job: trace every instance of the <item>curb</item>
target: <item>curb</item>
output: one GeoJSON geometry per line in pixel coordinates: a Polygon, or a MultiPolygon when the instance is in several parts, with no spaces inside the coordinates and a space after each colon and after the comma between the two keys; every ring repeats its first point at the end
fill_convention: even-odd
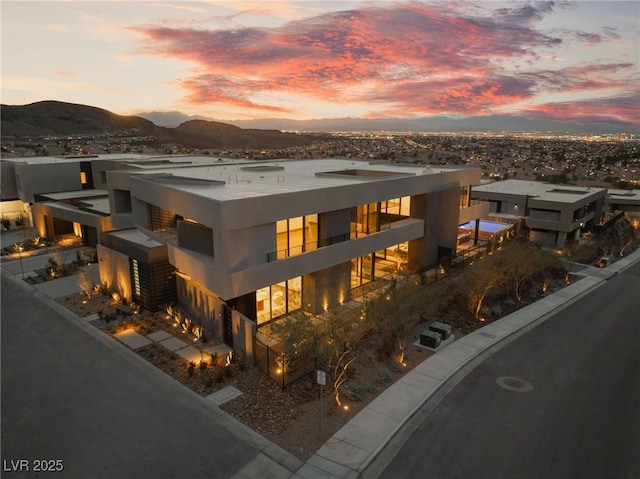
{"type": "MultiPolygon", "coordinates": [[[[591,276],[587,273],[579,280],[554,293],[511,314],[489,324],[465,336],[438,352],[443,357],[448,348],[456,344],[470,347],[474,336],[492,336],[494,339],[487,342],[473,354],[458,361],[457,365],[440,378],[437,386],[432,389],[405,414],[388,432],[375,448],[369,452],[360,447],[362,440],[349,442],[349,438],[340,436],[344,428],[335,433],[291,478],[295,479],[338,478],[351,478],[374,479],[381,473],[423,419],[428,416],[455,386],[470,372],[486,359],[510,343],[601,286],[607,281],[640,260],[640,249],[608,267],[597,277],[591,276]],[[337,454],[326,447],[330,442],[341,445],[344,449],[349,449],[351,457],[343,462],[335,458],[337,454]],[[520,324],[499,336],[486,333],[499,328],[510,321],[520,324]],[[531,315],[531,310],[542,309],[529,320],[524,320],[518,317],[531,315]],[[358,461],[355,457],[364,450],[364,456],[358,461]],[[428,410],[424,413],[419,411],[426,406],[428,410]]],[[[391,392],[398,383],[437,356],[434,355],[424,361],[378,396],[391,392]]],[[[367,411],[368,405],[349,422],[356,422],[358,416],[367,411]]]]}

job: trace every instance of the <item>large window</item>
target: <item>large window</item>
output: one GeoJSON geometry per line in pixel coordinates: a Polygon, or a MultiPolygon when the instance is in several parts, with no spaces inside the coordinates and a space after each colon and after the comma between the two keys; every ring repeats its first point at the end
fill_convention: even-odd
{"type": "Polygon", "coordinates": [[[305,252],[318,249],[318,214],[314,214],[281,220],[276,222],[277,246],[277,258],[279,259],[299,255],[305,252]]]}
{"type": "Polygon", "coordinates": [[[257,322],[259,326],[269,322],[270,320],[301,309],[302,301],[302,281],[300,276],[286,281],[282,282],[260,289],[256,292],[256,300],[257,322]]]}
{"type": "Polygon", "coordinates": [[[381,214],[394,215],[408,217],[410,216],[410,196],[402,197],[387,200],[380,202],[380,210],[381,214]]]}
{"type": "Polygon", "coordinates": [[[374,274],[374,260],[375,262],[374,254],[369,254],[369,255],[358,257],[351,260],[351,287],[354,288],[370,282],[373,278],[374,274]]]}
{"type": "Polygon", "coordinates": [[[471,188],[467,186],[462,186],[461,189],[460,200],[460,204],[459,206],[461,209],[470,206],[470,196],[471,188]]]}
{"type": "Polygon", "coordinates": [[[356,238],[379,231],[380,224],[378,210],[378,203],[370,203],[357,206],[352,209],[351,222],[351,239],[356,238]]]}

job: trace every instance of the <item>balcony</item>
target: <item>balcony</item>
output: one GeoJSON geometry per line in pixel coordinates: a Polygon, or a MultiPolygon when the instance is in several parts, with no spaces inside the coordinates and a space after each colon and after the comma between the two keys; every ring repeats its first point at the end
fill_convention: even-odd
{"type": "Polygon", "coordinates": [[[424,220],[407,218],[401,220],[381,225],[379,231],[347,233],[303,244],[272,252],[267,254],[267,262],[285,259],[300,256],[305,253],[318,252],[330,248],[337,253],[342,250],[354,251],[354,253],[347,255],[347,259],[362,255],[420,237],[424,234],[424,220]]]}

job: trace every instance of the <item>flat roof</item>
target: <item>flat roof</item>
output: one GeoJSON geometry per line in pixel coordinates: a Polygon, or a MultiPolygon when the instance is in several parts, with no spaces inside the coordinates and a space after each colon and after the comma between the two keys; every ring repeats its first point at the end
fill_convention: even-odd
{"type": "Polygon", "coordinates": [[[425,176],[448,172],[470,170],[475,168],[443,167],[427,167],[420,165],[372,162],[360,160],[340,159],[310,159],[300,160],[248,161],[259,168],[246,168],[246,162],[213,164],[168,170],[164,168],[140,170],[126,170],[126,174],[137,175],[141,180],[160,183],[181,190],[195,192],[201,196],[208,197],[222,201],[334,187],[395,179],[405,177],[425,176]],[[175,181],[171,181],[169,175],[173,175],[175,181]],[[358,175],[351,174],[358,170],[358,175]]]}
{"type": "Polygon", "coordinates": [[[76,202],[76,203],[79,208],[100,213],[104,215],[110,215],[110,209],[109,202],[108,198],[92,198],[90,199],[83,200],[76,202]]]}
{"type": "Polygon", "coordinates": [[[46,205],[55,210],[80,211],[92,214],[96,214],[102,216],[108,216],[110,213],[108,199],[97,199],[95,200],[83,200],[74,204],[70,204],[54,201],[45,201],[40,203],[46,205]]]}
{"type": "Polygon", "coordinates": [[[606,188],[582,187],[554,184],[545,182],[541,182],[520,180],[504,180],[473,187],[472,191],[476,193],[480,192],[510,194],[513,195],[524,195],[537,198],[543,200],[564,203],[571,203],[594,194],[606,194],[606,188]]]}
{"type": "Polygon", "coordinates": [[[108,191],[99,189],[89,189],[87,190],[79,190],[63,192],[49,193],[43,193],[39,195],[48,199],[59,201],[59,200],[72,199],[80,199],[90,197],[108,197],[108,191]]]}
{"type": "Polygon", "coordinates": [[[139,230],[134,228],[135,229],[118,230],[110,231],[106,233],[106,234],[123,239],[132,243],[138,244],[142,245],[146,247],[155,247],[164,246],[164,243],[161,243],[147,236],[139,230]]]}
{"type": "Polygon", "coordinates": [[[2,161],[31,165],[42,164],[62,164],[66,163],[87,162],[102,160],[118,161],[127,164],[140,168],[177,167],[204,165],[210,165],[222,163],[255,163],[255,160],[243,159],[236,159],[225,157],[205,155],[158,155],[123,153],[111,153],[107,154],[83,155],[69,155],[23,157],[11,158],[2,158],[2,161]]]}
{"type": "Polygon", "coordinates": [[[640,200],[640,189],[628,190],[623,190],[609,189],[607,195],[608,196],[616,198],[635,199],[640,200]]]}
{"type": "Polygon", "coordinates": [[[102,160],[109,160],[128,161],[126,160],[138,161],[154,157],[150,155],[117,153],[115,154],[81,155],[73,155],[65,156],[61,155],[55,156],[39,156],[29,157],[7,158],[2,158],[2,161],[12,162],[18,164],[41,164],[64,163],[69,163],[102,160]]]}

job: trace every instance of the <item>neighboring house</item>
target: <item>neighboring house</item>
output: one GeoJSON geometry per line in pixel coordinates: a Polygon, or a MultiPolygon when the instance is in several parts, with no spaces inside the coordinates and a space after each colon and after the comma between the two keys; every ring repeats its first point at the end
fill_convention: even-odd
{"type": "Polygon", "coordinates": [[[114,231],[102,234],[98,248],[102,283],[151,310],[174,300],[195,319],[242,355],[251,358],[256,328],[289,313],[299,310],[314,315],[350,300],[353,288],[406,267],[413,269],[435,267],[442,255],[455,256],[459,225],[484,217],[488,212],[487,204],[470,205],[471,187],[480,183],[480,169],[437,168],[333,159],[316,160],[222,163],[177,168],[169,164],[143,170],[115,170],[107,172],[111,217],[114,231]]]}
{"type": "Polygon", "coordinates": [[[85,246],[96,246],[99,233],[111,229],[109,206],[106,188],[106,171],[114,169],[142,169],[151,165],[156,168],[158,163],[183,165],[183,161],[178,156],[171,159],[154,157],[143,155],[122,154],[118,155],[87,155],[49,156],[1,159],[0,211],[2,218],[13,219],[23,219],[27,224],[37,229],[39,236],[53,241],[61,238],[74,236],[80,238],[85,246]]]}
{"type": "Polygon", "coordinates": [[[613,215],[619,212],[623,212],[636,219],[636,220],[640,220],[640,190],[636,189],[632,190],[618,190],[608,189],[606,200],[607,212],[609,215],[613,215]]]}
{"type": "Polygon", "coordinates": [[[473,188],[471,195],[472,200],[489,202],[489,219],[527,226],[529,233],[529,238],[542,245],[562,249],[567,240],[578,240],[583,232],[590,231],[601,222],[607,189],[600,188],[579,187],[521,180],[506,180],[481,185],[473,188]]]}
{"type": "Polygon", "coordinates": [[[66,236],[78,237],[82,239],[82,245],[94,247],[98,244],[99,233],[112,229],[111,224],[107,191],[101,190],[83,190],[59,193],[36,194],[37,201],[31,207],[34,228],[38,231],[38,236],[54,241],[66,236]]]}

